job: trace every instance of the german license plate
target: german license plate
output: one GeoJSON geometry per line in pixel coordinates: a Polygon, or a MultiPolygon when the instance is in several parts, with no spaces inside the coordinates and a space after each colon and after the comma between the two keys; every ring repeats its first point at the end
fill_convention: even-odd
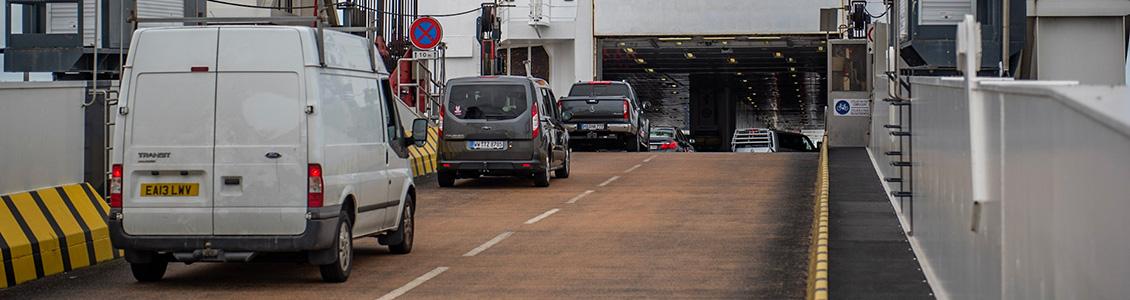
{"type": "Polygon", "coordinates": [[[501,150],[506,149],[507,143],[506,141],[468,141],[468,148],[474,150],[501,150]]]}
{"type": "Polygon", "coordinates": [[[606,124],[581,124],[580,127],[583,130],[603,130],[606,128],[606,124]]]}
{"type": "Polygon", "coordinates": [[[649,149],[654,150],[660,149],[659,148],[659,146],[655,145],[650,145],[649,149]]]}
{"type": "Polygon", "coordinates": [[[141,184],[141,191],[140,196],[145,197],[189,197],[198,196],[200,189],[198,183],[147,183],[145,184],[141,184]]]}

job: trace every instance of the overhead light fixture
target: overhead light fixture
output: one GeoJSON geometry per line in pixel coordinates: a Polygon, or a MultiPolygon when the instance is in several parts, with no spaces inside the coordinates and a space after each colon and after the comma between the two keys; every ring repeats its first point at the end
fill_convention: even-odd
{"type": "Polygon", "coordinates": [[[681,42],[676,42],[675,44],[679,46],[683,45],[683,43],[681,42]]]}
{"type": "Polygon", "coordinates": [[[661,81],[665,81],[668,79],[665,77],[661,77],[661,81]]]}
{"type": "Polygon", "coordinates": [[[754,87],[750,86],[746,88],[752,90],[753,88],[754,87]]]}
{"type": "Polygon", "coordinates": [[[635,53],[635,52],[634,48],[629,47],[624,49],[625,52],[630,54],[631,53],[635,53]]]}
{"type": "Polygon", "coordinates": [[[747,79],[743,79],[742,82],[744,83],[748,83],[748,80],[747,79]]]}
{"type": "Polygon", "coordinates": [[[727,45],[730,43],[727,41],[722,41],[721,44],[723,45],[727,45]]]}
{"type": "Polygon", "coordinates": [[[656,71],[652,68],[645,68],[645,72],[649,73],[653,73],[656,71]]]}
{"type": "MultiPolygon", "coordinates": [[[[791,67],[789,68],[790,72],[796,72],[796,68],[795,67],[791,67]]],[[[794,76],[795,78],[795,73],[794,76]]]]}
{"type": "Polygon", "coordinates": [[[787,59],[788,62],[791,63],[795,62],[795,59],[790,57],[790,58],[787,59]]]}
{"type": "Polygon", "coordinates": [[[819,51],[817,52],[822,52],[824,51],[824,47],[822,46],[818,46],[817,50],[819,51]]]}
{"type": "Polygon", "coordinates": [[[672,94],[678,94],[678,91],[672,91],[672,94]]]}
{"type": "Polygon", "coordinates": [[[781,37],[771,36],[751,36],[747,38],[751,40],[779,40],[780,38],[781,37]]]}
{"type": "Polygon", "coordinates": [[[679,87],[675,84],[672,84],[671,86],[672,88],[676,88],[679,87]]]}
{"type": "Polygon", "coordinates": [[[623,42],[619,42],[618,45],[619,46],[623,47],[624,46],[627,44],[623,42]]]}
{"type": "Polygon", "coordinates": [[[780,52],[775,52],[774,55],[775,58],[782,58],[783,56],[784,55],[780,52]]]}
{"type": "Polygon", "coordinates": [[[660,41],[688,41],[693,39],[689,37],[688,37],[661,37],[657,39],[660,41]]]}
{"type": "Polygon", "coordinates": [[[695,59],[695,55],[691,52],[686,52],[685,55],[686,58],[689,59],[695,59]]]}
{"type": "Polygon", "coordinates": [[[736,64],[737,62],[736,58],[731,57],[729,58],[728,59],[728,63],[732,64],[736,64]]]}
{"type": "Polygon", "coordinates": [[[737,76],[741,76],[744,74],[741,72],[737,72],[736,74],[737,76]]]}
{"type": "Polygon", "coordinates": [[[733,40],[736,38],[734,37],[705,37],[702,39],[707,40],[733,40]]]}
{"type": "Polygon", "coordinates": [[[642,58],[636,58],[635,61],[636,62],[639,64],[644,64],[647,62],[642,58]]]}

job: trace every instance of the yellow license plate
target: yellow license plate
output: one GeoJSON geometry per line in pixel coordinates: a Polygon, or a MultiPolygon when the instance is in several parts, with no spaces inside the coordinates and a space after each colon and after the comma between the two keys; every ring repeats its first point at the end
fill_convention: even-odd
{"type": "Polygon", "coordinates": [[[146,184],[141,184],[141,191],[140,195],[143,197],[184,197],[199,196],[199,183],[148,183],[146,184]]]}

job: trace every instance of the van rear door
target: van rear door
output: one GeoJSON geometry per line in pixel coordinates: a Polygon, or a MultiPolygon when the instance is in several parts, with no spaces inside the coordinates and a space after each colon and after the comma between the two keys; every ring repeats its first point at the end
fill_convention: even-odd
{"type": "Polygon", "coordinates": [[[166,29],[140,32],[131,52],[132,71],[129,85],[126,89],[126,107],[123,166],[124,170],[123,202],[124,228],[127,233],[135,235],[212,235],[213,143],[214,138],[217,29],[190,29],[166,29]]]}
{"type": "Polygon", "coordinates": [[[304,66],[299,31],[291,28],[279,28],[223,27],[219,33],[219,52],[224,54],[218,58],[216,89],[216,115],[214,197],[214,235],[289,235],[300,234],[305,230],[307,157],[306,140],[305,87],[302,80],[304,66]]]}

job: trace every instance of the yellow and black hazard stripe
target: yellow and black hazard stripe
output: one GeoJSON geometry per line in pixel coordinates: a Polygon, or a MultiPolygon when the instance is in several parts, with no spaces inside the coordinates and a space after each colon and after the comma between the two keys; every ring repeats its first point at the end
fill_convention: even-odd
{"type": "Polygon", "coordinates": [[[410,163],[414,176],[420,176],[435,172],[437,167],[438,128],[432,127],[428,127],[428,141],[423,147],[409,146],[410,163]]]}
{"type": "Polygon", "coordinates": [[[113,250],[110,243],[106,218],[109,208],[102,198],[87,184],[72,184],[0,196],[0,258],[4,259],[0,265],[1,271],[0,287],[8,287],[24,282],[92,265],[119,257],[121,252],[113,250]]]}

